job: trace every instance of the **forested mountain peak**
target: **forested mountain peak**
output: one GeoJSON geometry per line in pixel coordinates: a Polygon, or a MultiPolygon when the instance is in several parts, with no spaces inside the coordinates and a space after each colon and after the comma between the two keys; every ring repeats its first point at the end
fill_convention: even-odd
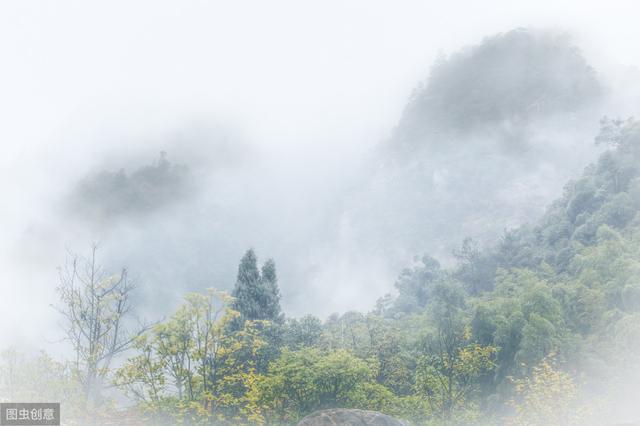
{"type": "Polygon", "coordinates": [[[584,165],[594,160],[602,149],[592,142],[604,106],[605,86],[568,35],[521,28],[488,37],[475,45],[464,48],[435,62],[426,81],[415,90],[390,138],[381,145],[367,187],[348,202],[356,205],[348,214],[356,231],[373,239],[381,233],[383,237],[371,246],[384,248],[394,245],[405,248],[403,262],[416,253],[431,253],[445,260],[461,239],[472,237],[482,245],[492,244],[505,229],[512,229],[541,217],[547,205],[561,194],[563,184],[580,173],[584,165]]]}
{"type": "Polygon", "coordinates": [[[497,128],[507,137],[519,127],[525,126],[534,120],[551,116],[558,113],[574,113],[600,99],[604,90],[595,71],[586,61],[577,47],[572,45],[568,35],[551,33],[520,28],[486,38],[479,44],[467,47],[447,57],[443,53],[433,66],[426,81],[415,90],[394,133],[394,143],[400,145],[405,149],[419,149],[426,145],[432,149],[442,142],[442,137],[460,137],[469,133],[481,131],[495,133],[497,128]]]}

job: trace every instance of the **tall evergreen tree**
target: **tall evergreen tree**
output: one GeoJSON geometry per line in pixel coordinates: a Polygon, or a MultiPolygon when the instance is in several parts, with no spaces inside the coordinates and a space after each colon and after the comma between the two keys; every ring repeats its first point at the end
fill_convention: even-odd
{"type": "Polygon", "coordinates": [[[261,277],[262,285],[264,289],[265,299],[264,311],[263,312],[264,318],[274,322],[281,322],[280,294],[278,284],[276,265],[273,259],[268,259],[262,267],[261,272],[262,272],[261,277]]]}
{"type": "MultiPolygon", "coordinates": [[[[259,372],[265,372],[270,361],[274,359],[279,355],[282,338],[282,329],[284,322],[284,316],[281,312],[279,288],[277,282],[277,275],[275,262],[271,259],[267,260],[259,272],[257,258],[254,251],[251,249],[246,252],[240,262],[236,284],[233,293],[234,299],[233,308],[241,314],[231,325],[232,330],[240,330],[247,321],[263,320],[269,322],[262,327],[262,335],[266,342],[266,346],[260,350],[257,356],[257,367],[259,372]]],[[[245,356],[252,357],[251,353],[245,356]]]]}
{"type": "Polygon", "coordinates": [[[262,267],[262,273],[258,270],[257,258],[253,249],[249,249],[240,261],[237,279],[233,293],[234,299],[233,308],[240,313],[240,324],[247,320],[265,320],[273,322],[281,322],[280,294],[277,282],[277,276],[275,262],[271,259],[267,260],[262,267]]]}

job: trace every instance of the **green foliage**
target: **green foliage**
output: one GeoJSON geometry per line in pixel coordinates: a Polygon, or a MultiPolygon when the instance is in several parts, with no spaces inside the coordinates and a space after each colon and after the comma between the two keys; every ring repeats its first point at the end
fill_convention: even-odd
{"type": "Polygon", "coordinates": [[[455,275],[464,285],[470,294],[477,295],[484,291],[489,291],[493,289],[494,279],[496,268],[495,256],[483,253],[478,244],[472,238],[466,238],[463,242],[462,247],[458,250],[454,250],[454,255],[458,261],[458,266],[455,275]]]}
{"type": "Polygon", "coordinates": [[[416,390],[428,403],[432,414],[435,418],[445,421],[452,420],[455,414],[466,408],[470,398],[480,387],[481,379],[492,371],[495,367],[493,360],[497,351],[495,347],[489,345],[483,346],[474,341],[466,311],[465,298],[460,287],[452,283],[443,283],[436,287],[434,293],[435,299],[430,312],[430,326],[427,330],[416,370],[416,390]]]}
{"type": "Polygon", "coordinates": [[[283,345],[288,347],[293,350],[300,349],[304,347],[315,347],[319,345],[322,337],[322,323],[318,318],[311,315],[307,315],[299,319],[289,318],[286,323],[283,339],[283,345]]]}
{"type": "Polygon", "coordinates": [[[532,369],[532,375],[515,381],[515,397],[511,402],[517,413],[514,417],[507,419],[506,423],[511,425],[533,425],[546,426],[583,425],[587,423],[594,407],[589,407],[578,400],[578,386],[571,375],[560,370],[555,363],[552,355],[544,359],[532,369]]]}
{"type": "Polygon", "coordinates": [[[280,299],[275,262],[271,259],[267,260],[259,272],[257,262],[257,258],[254,251],[250,248],[241,259],[238,269],[237,280],[232,294],[233,298],[232,307],[239,314],[229,324],[232,330],[240,330],[244,325],[246,321],[266,321],[262,326],[261,336],[267,343],[255,354],[245,353],[239,357],[246,359],[257,356],[257,367],[260,372],[266,371],[269,362],[277,357],[279,348],[282,342],[282,338],[284,317],[281,313],[280,299]]]}
{"type": "Polygon", "coordinates": [[[189,191],[191,183],[191,176],[188,168],[183,165],[172,164],[168,159],[166,152],[161,152],[158,159],[149,165],[141,167],[128,174],[123,168],[117,171],[104,171],[84,177],[79,183],[72,194],[70,209],[74,214],[80,214],[86,218],[96,218],[102,220],[109,220],[129,214],[143,214],[173,203],[184,198],[189,191]]]}
{"type": "Polygon", "coordinates": [[[0,401],[7,402],[23,401],[34,402],[49,402],[53,401],[60,402],[65,408],[63,415],[65,420],[80,416],[83,412],[84,399],[83,390],[77,378],[72,364],[58,362],[49,355],[42,351],[33,357],[27,356],[13,348],[9,348],[0,353],[0,401]]]}
{"type": "Polygon", "coordinates": [[[271,421],[294,422],[317,409],[337,407],[350,408],[379,409],[393,406],[396,397],[390,390],[375,382],[376,364],[370,360],[364,360],[343,349],[334,350],[326,352],[316,348],[307,348],[296,351],[283,350],[281,356],[271,364],[268,373],[259,386],[264,403],[269,406],[268,417],[271,421]]]}
{"type": "Polygon", "coordinates": [[[604,152],[596,163],[586,168],[581,178],[566,185],[564,195],[550,206],[546,214],[536,226],[523,227],[509,232],[505,235],[498,251],[498,264],[504,268],[521,268],[538,269],[544,262],[553,267],[557,273],[570,272],[566,270],[575,256],[585,246],[592,246],[599,243],[598,230],[604,225],[619,231],[631,225],[638,212],[640,188],[638,179],[640,174],[640,126],[635,120],[621,121],[612,121],[605,118],[602,123],[603,127],[600,135],[596,140],[613,148],[604,152]]]}
{"type": "Polygon", "coordinates": [[[136,341],[136,348],[140,354],[131,358],[117,371],[115,383],[128,394],[140,402],[145,411],[157,421],[161,419],[169,424],[187,419],[194,424],[208,424],[211,420],[224,421],[235,419],[261,419],[260,411],[256,404],[257,392],[256,354],[265,343],[260,334],[261,322],[246,321],[240,330],[230,331],[229,324],[240,314],[229,307],[234,300],[226,294],[212,289],[206,294],[187,294],[184,302],[170,319],[155,326],[149,333],[142,336],[136,341]],[[245,359],[247,353],[254,358],[245,359]]]}
{"type": "Polygon", "coordinates": [[[424,309],[429,299],[432,288],[438,281],[441,276],[441,271],[439,262],[430,256],[424,256],[416,266],[404,270],[396,282],[395,286],[399,294],[394,304],[394,311],[406,313],[415,312],[424,309]]]}

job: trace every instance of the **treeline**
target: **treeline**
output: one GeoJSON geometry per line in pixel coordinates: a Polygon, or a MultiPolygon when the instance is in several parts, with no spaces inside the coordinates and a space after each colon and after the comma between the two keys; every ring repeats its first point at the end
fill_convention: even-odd
{"type": "Polygon", "coordinates": [[[586,168],[582,177],[566,186],[564,194],[537,224],[506,232],[496,247],[484,247],[468,238],[455,253],[456,266],[444,269],[433,257],[424,256],[397,278],[395,295],[383,296],[372,311],[335,314],[323,321],[315,317],[289,318],[282,313],[275,262],[267,260],[261,267],[252,249],[240,261],[236,283],[231,295],[216,290],[186,295],[180,307],[168,318],[156,324],[136,324],[132,319],[131,293],[134,288],[125,271],[111,276],[96,266],[95,250],[88,259],[72,258],[61,274],[59,308],[75,358],[62,364],[45,355],[28,359],[13,351],[3,353],[2,398],[9,400],[61,400],[68,420],[84,424],[115,416],[132,416],[149,424],[293,424],[315,410],[337,407],[368,409],[384,412],[417,425],[515,424],[538,425],[605,424],[608,389],[615,389],[616,379],[635,380],[640,347],[640,123],[604,119],[597,141],[608,147],[596,163],[586,168]],[[125,412],[115,404],[121,392],[128,397],[125,412]]]}

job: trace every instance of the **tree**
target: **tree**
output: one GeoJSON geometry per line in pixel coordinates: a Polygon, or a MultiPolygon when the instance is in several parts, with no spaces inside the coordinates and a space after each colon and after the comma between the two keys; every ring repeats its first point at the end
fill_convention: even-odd
{"type": "Polygon", "coordinates": [[[267,375],[260,385],[260,389],[262,405],[268,409],[268,417],[270,421],[296,422],[305,415],[316,409],[319,405],[319,396],[315,384],[316,365],[322,353],[317,348],[306,348],[296,351],[291,351],[285,347],[278,359],[271,364],[267,375]]]}
{"type": "Polygon", "coordinates": [[[273,259],[268,259],[263,265],[261,269],[261,282],[265,295],[265,301],[262,316],[264,318],[254,318],[256,319],[267,320],[279,322],[281,319],[280,294],[278,284],[276,265],[273,259]]]}
{"type": "MultiPolygon", "coordinates": [[[[282,337],[284,318],[281,312],[280,299],[275,262],[271,259],[266,260],[260,272],[258,269],[257,260],[254,250],[250,249],[245,254],[239,264],[237,279],[233,292],[233,299],[232,308],[240,314],[230,324],[231,330],[241,330],[245,321],[264,321],[261,333],[266,342],[258,354],[258,362],[257,367],[260,372],[265,372],[269,362],[277,357],[282,341],[282,337]]],[[[245,358],[252,355],[245,354],[245,358]]]]}
{"type": "Polygon", "coordinates": [[[634,118],[629,118],[625,120],[619,119],[612,119],[606,116],[600,120],[600,131],[595,140],[596,144],[603,144],[613,148],[622,149],[628,149],[638,144],[638,138],[640,135],[640,124],[634,118]]]}
{"type": "Polygon", "coordinates": [[[498,348],[489,345],[483,346],[471,341],[472,336],[470,327],[466,320],[464,311],[465,303],[463,293],[454,283],[444,283],[436,287],[434,294],[435,298],[431,314],[434,328],[426,337],[423,350],[416,372],[416,388],[429,403],[432,414],[445,421],[468,406],[468,397],[478,388],[478,381],[481,377],[494,369],[495,365],[493,360],[498,348]]]}
{"type": "MultiPolygon", "coordinates": [[[[260,384],[261,402],[268,410],[270,423],[280,424],[279,422],[295,423],[304,416],[319,409],[339,407],[350,408],[375,408],[372,406],[362,405],[363,396],[375,392],[378,397],[389,396],[390,392],[381,385],[377,386],[374,380],[376,363],[358,358],[348,351],[341,349],[324,352],[316,348],[305,348],[294,352],[285,348],[278,359],[270,365],[268,374],[260,384]]],[[[373,403],[380,404],[380,398],[373,403]]]]}
{"type": "Polygon", "coordinates": [[[493,359],[497,349],[491,346],[484,346],[474,343],[469,343],[450,354],[445,352],[431,356],[423,357],[420,361],[416,373],[416,387],[428,401],[432,412],[436,418],[446,421],[459,415],[468,415],[467,411],[474,406],[469,399],[470,394],[479,388],[479,378],[496,368],[493,359]]]}
{"type": "Polygon", "coordinates": [[[275,262],[271,259],[267,260],[263,266],[261,275],[257,265],[257,258],[253,249],[249,249],[241,259],[238,269],[237,280],[232,294],[234,298],[232,308],[240,314],[235,324],[237,326],[246,320],[265,320],[275,322],[281,322],[280,296],[278,286],[275,262]]]}
{"type": "Polygon", "coordinates": [[[9,348],[0,353],[0,401],[59,402],[65,407],[62,413],[64,422],[79,416],[82,402],[82,392],[70,365],[64,362],[59,362],[43,351],[31,356],[26,355],[13,348],[9,348]]]}
{"type": "Polygon", "coordinates": [[[590,417],[587,407],[579,403],[578,396],[578,388],[572,377],[567,373],[560,370],[556,367],[552,354],[533,368],[531,376],[515,380],[516,397],[510,402],[517,412],[513,418],[507,420],[507,424],[521,425],[544,426],[584,425],[590,417]]]}
{"type": "Polygon", "coordinates": [[[325,322],[324,329],[322,347],[329,350],[338,349],[347,349],[362,359],[376,360],[377,364],[376,375],[376,381],[401,395],[410,394],[413,390],[412,370],[415,366],[415,358],[408,348],[406,334],[401,327],[405,326],[407,330],[413,329],[413,325],[399,324],[391,318],[384,318],[372,313],[364,315],[358,312],[350,311],[341,316],[333,315],[325,322]]]}
{"type": "Polygon", "coordinates": [[[470,293],[474,295],[480,294],[481,292],[493,289],[493,284],[496,268],[495,260],[491,256],[483,254],[478,245],[472,238],[466,238],[463,242],[461,249],[454,250],[453,254],[458,261],[458,267],[455,274],[465,286],[470,293]]]}
{"type": "Polygon", "coordinates": [[[425,307],[429,299],[433,287],[441,276],[441,271],[439,262],[431,256],[424,256],[418,264],[411,268],[407,268],[403,270],[395,285],[399,293],[394,309],[396,311],[408,313],[419,311],[425,307]]]}
{"type": "Polygon", "coordinates": [[[322,324],[320,320],[312,315],[306,315],[299,319],[293,318],[287,319],[283,336],[283,344],[293,350],[297,350],[306,347],[314,347],[319,345],[322,335],[322,324]]]}
{"type": "Polygon", "coordinates": [[[370,360],[366,361],[358,358],[348,351],[344,350],[337,350],[331,352],[320,358],[316,366],[317,370],[316,372],[315,383],[320,395],[320,406],[324,408],[337,407],[342,406],[349,403],[351,392],[363,383],[372,382],[375,376],[377,366],[370,360]]]}
{"type": "Polygon", "coordinates": [[[109,274],[98,264],[97,253],[98,247],[95,243],[88,258],[70,254],[66,265],[60,269],[58,291],[62,304],[56,309],[64,316],[63,330],[74,351],[73,369],[83,389],[85,409],[91,409],[101,404],[101,390],[110,372],[111,365],[115,357],[130,348],[136,337],[143,333],[146,327],[142,327],[132,332],[127,329],[127,321],[132,314],[131,294],[135,287],[129,278],[126,269],[117,274],[109,274]]]}
{"type": "Polygon", "coordinates": [[[229,324],[240,314],[229,307],[234,301],[228,294],[211,289],[205,294],[193,293],[186,296],[184,302],[170,319],[157,325],[146,335],[138,339],[136,345],[139,355],[130,358],[117,373],[117,384],[135,398],[157,418],[164,418],[170,425],[179,422],[186,424],[209,424],[213,421],[228,421],[237,418],[240,425],[243,421],[261,422],[260,410],[257,406],[257,366],[256,355],[265,342],[260,335],[261,321],[245,321],[241,330],[230,331],[229,324]]]}
{"type": "Polygon", "coordinates": [[[134,397],[143,410],[151,414],[155,425],[163,421],[163,415],[168,414],[163,412],[163,396],[168,384],[164,371],[166,367],[165,360],[157,356],[148,335],[141,335],[134,343],[132,348],[140,354],[127,360],[123,366],[117,370],[114,381],[117,386],[124,390],[126,394],[134,397]]]}

